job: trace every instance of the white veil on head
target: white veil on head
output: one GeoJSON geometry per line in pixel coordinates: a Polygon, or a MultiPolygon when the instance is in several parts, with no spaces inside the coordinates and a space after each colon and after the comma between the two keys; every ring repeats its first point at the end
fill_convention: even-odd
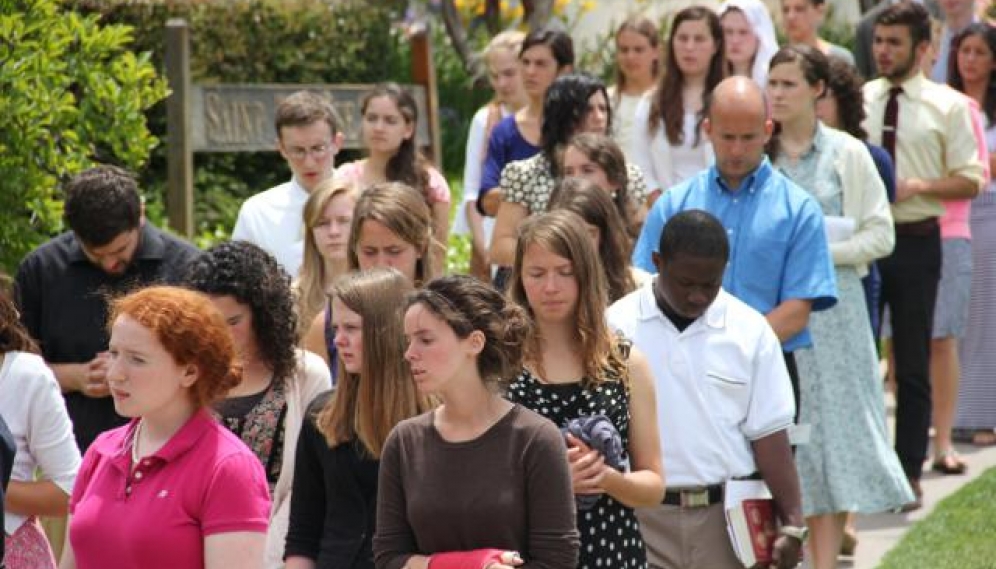
{"type": "Polygon", "coordinates": [[[766,84],[770,60],[779,48],[772,19],[769,10],[762,0],[728,0],[720,6],[718,13],[721,18],[731,8],[739,9],[743,13],[750,24],[753,32],[758,41],[758,46],[752,68],[752,77],[763,90],[766,84]]]}

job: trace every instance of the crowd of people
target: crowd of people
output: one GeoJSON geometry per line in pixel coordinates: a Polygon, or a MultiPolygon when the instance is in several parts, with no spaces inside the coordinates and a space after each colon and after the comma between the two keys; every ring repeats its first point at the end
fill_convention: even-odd
{"type": "Polygon", "coordinates": [[[937,21],[915,0],[883,1],[857,27],[855,55],[817,35],[826,7],[822,0],[781,0],[784,47],[763,0],[729,0],[717,10],[697,5],[678,11],[665,38],[649,18],[634,16],[617,27],[615,85],[577,69],[572,37],[559,29],[499,33],[483,53],[495,98],[474,115],[467,142],[463,202],[452,209],[450,185],[415,145],[418,110],[409,92],[393,83],[378,84],[361,102],[364,159],[335,165],[344,138],[330,103],[314,92],[297,92],[278,104],[274,130],[292,179],[244,201],[230,240],[203,251],[148,222],[134,176],[112,165],[87,169],[64,184],[66,232],[37,247],[19,265],[11,294],[0,294],[0,469],[11,481],[1,494],[7,568],[405,569],[744,568],[745,561],[730,536],[725,500],[735,482],[760,482],[774,502],[771,566],[831,569],[857,545],[854,515],[920,508],[923,468],[954,476],[966,470],[953,442],[996,445],[996,359],[989,345],[996,331],[996,182],[996,26],[983,20],[974,0],[944,0],[937,21]],[[450,229],[472,239],[470,275],[444,275],[450,229]],[[886,359],[896,400],[895,434],[887,432],[882,359],[886,359]],[[65,539],[41,527],[40,518],[66,516],[65,539]]]}

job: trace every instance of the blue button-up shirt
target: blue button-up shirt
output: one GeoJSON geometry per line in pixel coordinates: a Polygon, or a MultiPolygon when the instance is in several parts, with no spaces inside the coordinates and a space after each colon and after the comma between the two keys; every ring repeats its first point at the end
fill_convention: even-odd
{"type": "MultiPolygon", "coordinates": [[[[812,301],[812,310],[823,310],[836,304],[835,274],[827,242],[820,206],[807,192],[773,169],[766,157],[760,166],[742,182],[738,190],[730,191],[714,165],[664,193],[649,212],[633,254],[633,264],[650,272],[656,272],[651,255],[656,251],[664,225],[670,217],[683,210],[702,209],[717,217],[726,229],[730,245],[730,258],[725,271],[723,285],[726,290],[765,315],[785,300],[800,299],[812,301]]],[[[812,345],[808,328],[783,343],[783,349],[788,352],[812,345]]]]}

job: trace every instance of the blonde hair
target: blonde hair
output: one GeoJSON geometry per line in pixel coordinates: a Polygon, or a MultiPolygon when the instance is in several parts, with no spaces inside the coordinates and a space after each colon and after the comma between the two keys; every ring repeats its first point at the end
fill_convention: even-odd
{"type": "Polygon", "coordinates": [[[362,353],[360,374],[347,372],[341,358],[338,363],[339,369],[337,390],[317,415],[316,423],[330,447],[357,440],[372,458],[379,458],[387,437],[393,427],[402,420],[419,414],[431,408],[428,399],[419,395],[404,357],[406,345],[400,311],[413,287],[401,273],[392,268],[377,268],[372,270],[350,273],[340,278],[333,286],[330,295],[361,316],[362,353]]]}
{"type": "Polygon", "coordinates": [[[500,33],[493,37],[481,53],[481,58],[486,62],[495,51],[502,50],[506,50],[511,52],[517,58],[526,35],[524,32],[516,30],[508,30],[500,33]]]}
{"type": "Polygon", "coordinates": [[[327,299],[326,283],[332,275],[327,274],[325,261],[314,239],[313,231],[327,206],[337,197],[343,195],[351,198],[355,206],[359,193],[354,185],[342,181],[329,179],[322,182],[313,190],[303,209],[303,218],[305,230],[303,260],[297,279],[294,284],[299,337],[303,337],[317,314],[324,309],[327,299]]]}

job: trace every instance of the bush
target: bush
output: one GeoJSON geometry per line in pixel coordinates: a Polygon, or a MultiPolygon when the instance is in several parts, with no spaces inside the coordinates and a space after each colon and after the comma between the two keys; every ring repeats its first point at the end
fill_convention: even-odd
{"type": "Polygon", "coordinates": [[[0,0],[0,207],[0,270],[12,271],[26,253],[62,229],[62,207],[58,183],[97,162],[114,163],[136,171],[144,164],[158,140],[147,130],[144,111],[165,97],[166,87],[146,56],[127,51],[133,35],[129,26],[101,24],[96,17],[63,11],[55,0],[0,0]]]}

